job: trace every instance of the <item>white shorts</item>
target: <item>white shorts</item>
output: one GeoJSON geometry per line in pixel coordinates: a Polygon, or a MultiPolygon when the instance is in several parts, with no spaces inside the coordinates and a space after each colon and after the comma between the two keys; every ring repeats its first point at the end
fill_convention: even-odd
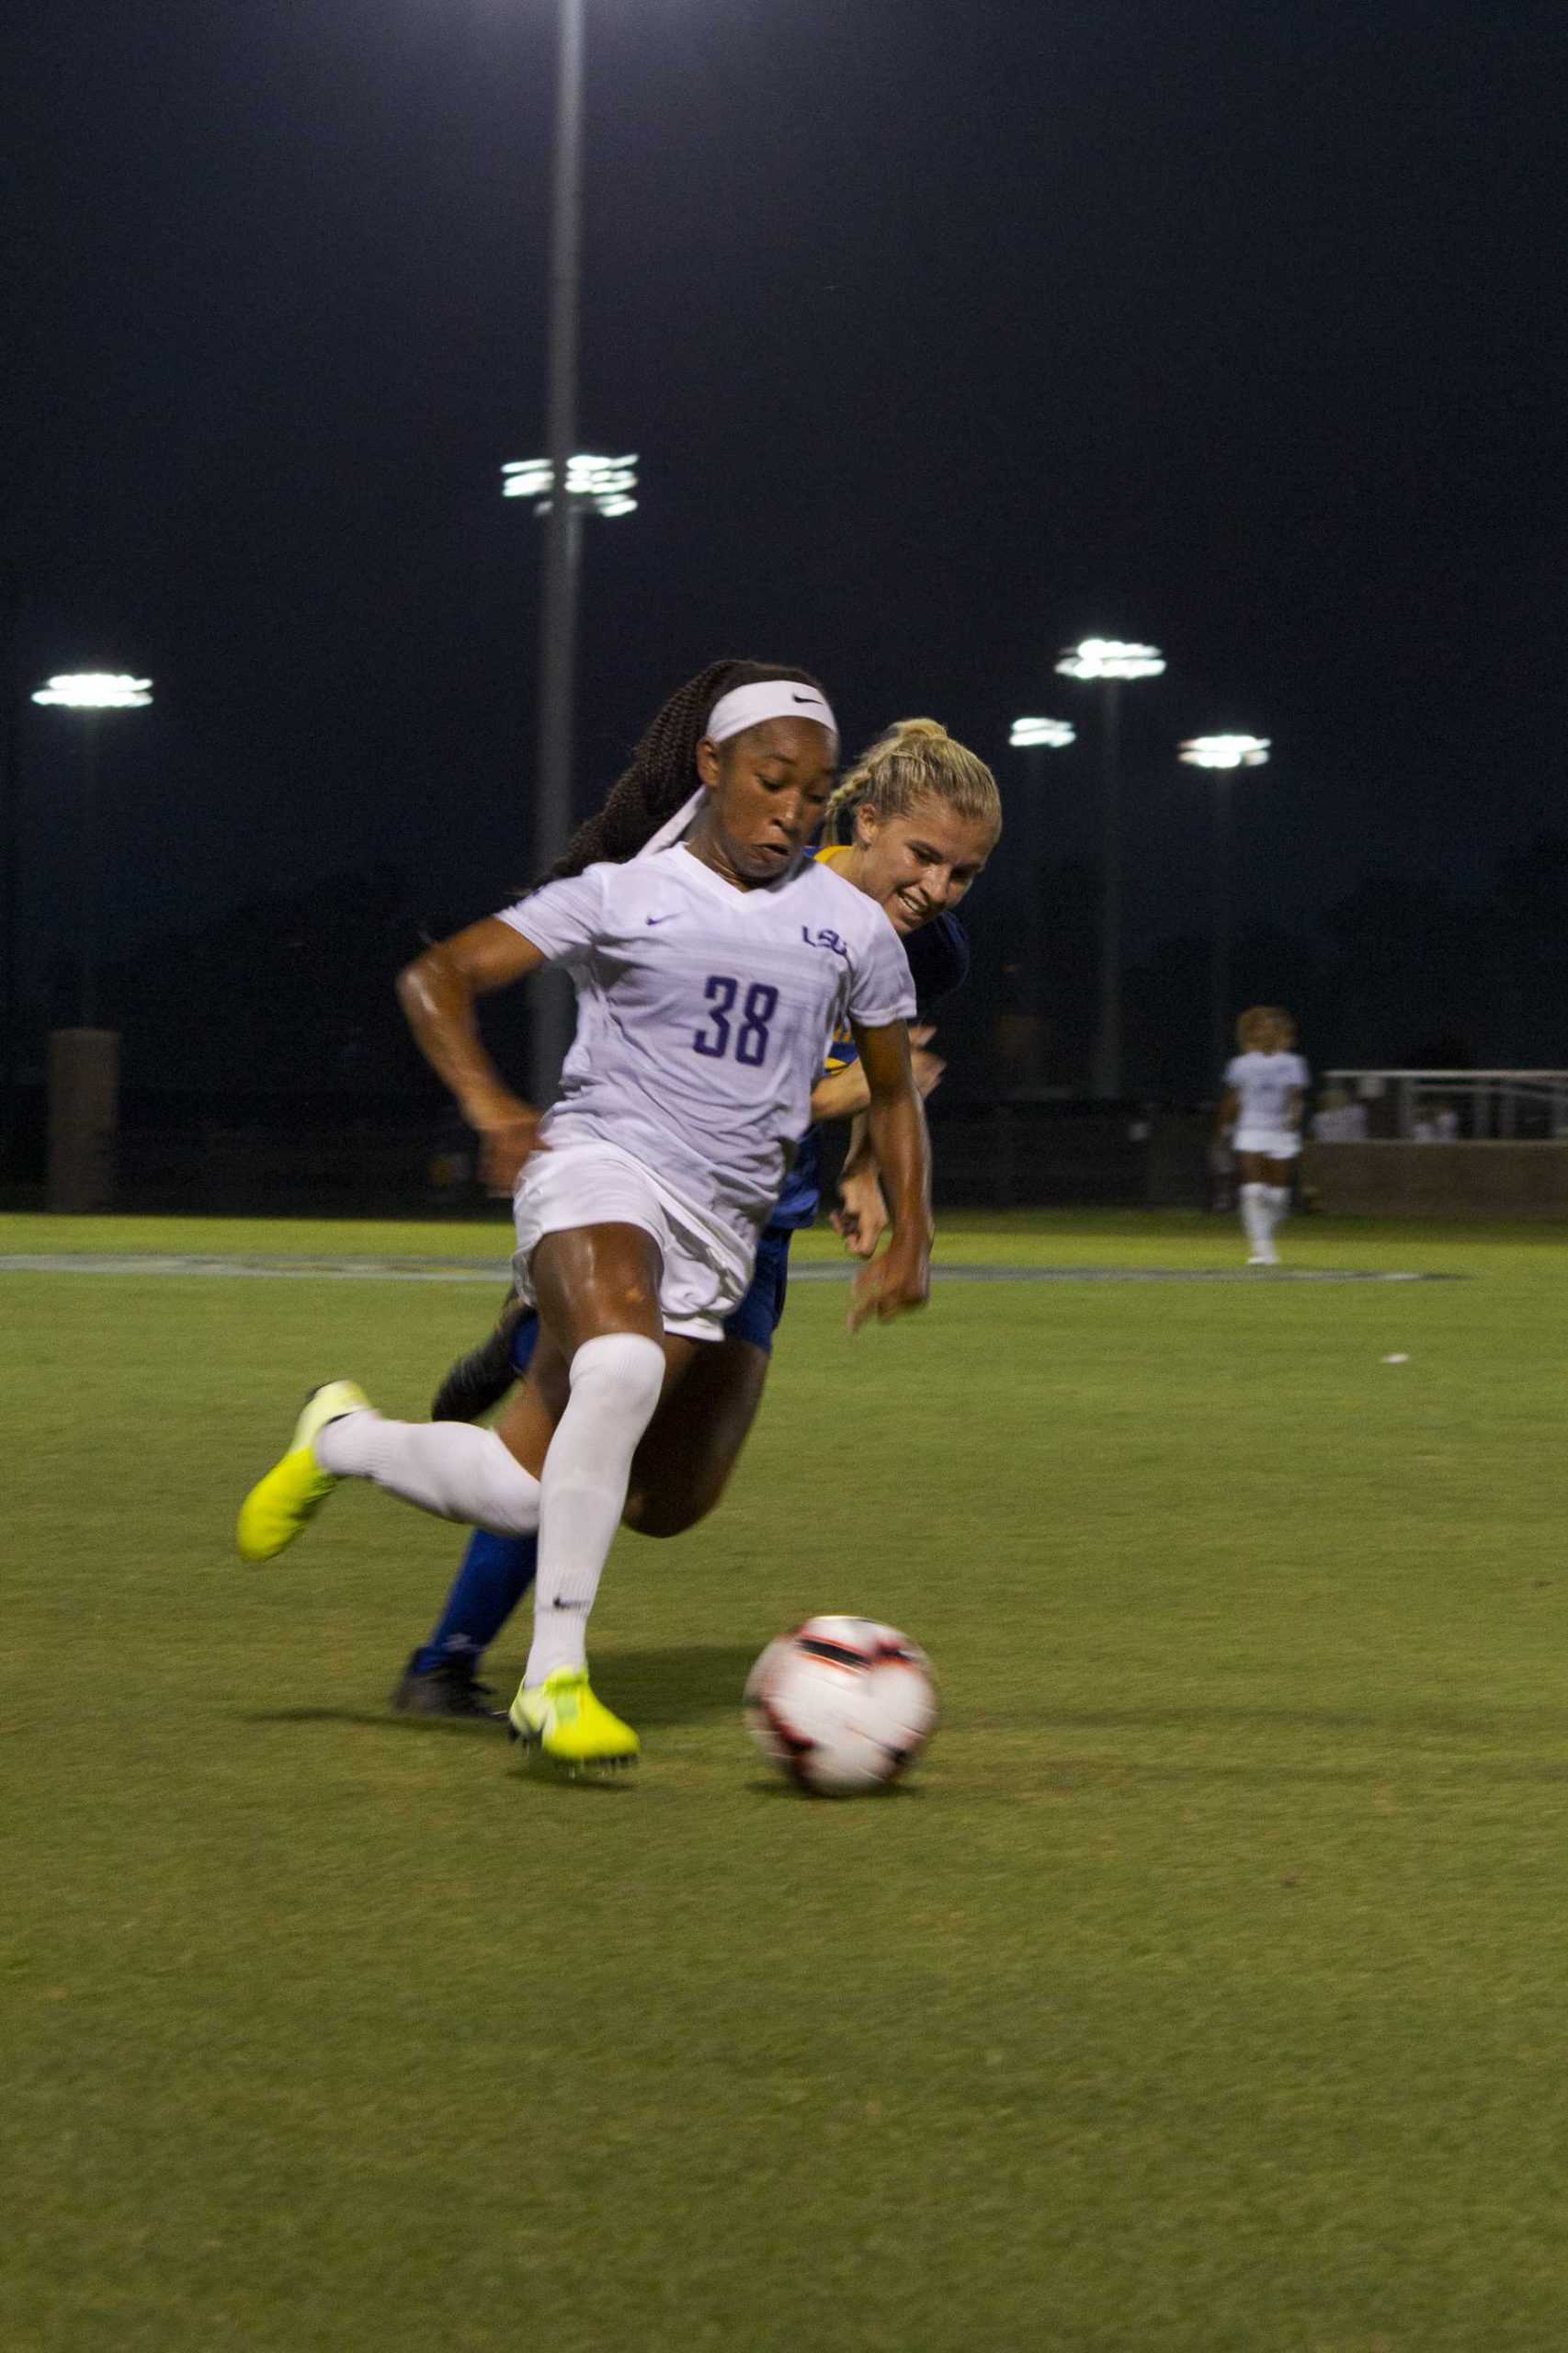
{"type": "Polygon", "coordinates": [[[528,1265],[544,1234],[605,1223],[628,1223],[651,1235],[661,1252],[660,1305],[665,1332],[715,1342],[750,1285],[755,1255],[716,1217],[669,1188],[641,1162],[615,1145],[593,1140],[537,1152],[526,1161],[513,1201],[517,1248],[514,1263],[518,1291],[532,1303],[534,1296],[528,1265]]]}
{"type": "Polygon", "coordinates": [[[1301,1149],[1301,1136],[1297,1131],[1273,1131],[1238,1127],[1231,1140],[1233,1153],[1260,1154],[1274,1160],[1284,1161],[1298,1156],[1301,1149]]]}

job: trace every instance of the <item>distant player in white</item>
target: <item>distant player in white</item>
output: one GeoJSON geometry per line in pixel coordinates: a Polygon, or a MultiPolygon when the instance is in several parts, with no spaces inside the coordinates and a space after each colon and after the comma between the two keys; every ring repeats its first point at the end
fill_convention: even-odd
{"type": "Polygon", "coordinates": [[[733,688],[713,706],[695,756],[701,811],[687,838],[655,856],[562,880],[429,950],[403,973],[400,994],[417,1040],[478,1134],[490,1183],[514,1191],[518,1278],[543,1326],[530,1371],[497,1428],[383,1421],[352,1382],[331,1382],[309,1402],[288,1453],[244,1501],[238,1532],[244,1558],[268,1559],[295,1537],[340,1477],[364,1477],[439,1516],[540,1538],[533,1645],[510,1719],[515,1733],[571,1765],[627,1763],[639,1741],[591,1692],[585,1665],[585,1624],[624,1503],[633,1452],[659,1402],[746,1292],[758,1236],[784,1182],[830,1036],[846,1022],[854,1032],[869,1087],[874,1149],[892,1201],[892,1244],[857,1277],[850,1321],[888,1317],[925,1303],[930,1244],[928,1144],[905,1031],[915,1000],[903,948],[882,909],[824,865],[802,858],[833,790],[838,730],[815,684],[787,673],[733,688]],[[478,1037],[474,1001],[553,961],[567,965],[579,986],[579,1025],[556,1108],[542,1118],[508,1090],[478,1037]]]}
{"type": "Polygon", "coordinates": [[[1216,1137],[1228,1137],[1235,1158],[1240,1214],[1250,1246],[1248,1266],[1266,1267],[1279,1264],[1274,1236],[1289,1210],[1293,1164],[1300,1153],[1302,1105],[1311,1076],[1303,1059],[1294,1051],[1295,1031],[1290,1017],[1279,1008],[1260,1006],[1241,1015],[1237,1027],[1238,1052],[1224,1072],[1225,1090],[1217,1114],[1216,1137]]]}

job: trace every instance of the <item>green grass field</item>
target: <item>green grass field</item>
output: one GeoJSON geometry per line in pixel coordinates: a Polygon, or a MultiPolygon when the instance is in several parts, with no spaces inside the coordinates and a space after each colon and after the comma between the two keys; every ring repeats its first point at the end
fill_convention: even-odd
{"type": "MultiPolygon", "coordinates": [[[[796,1287],[763,1420],[722,1513],[676,1545],[619,1542],[594,1622],[597,1682],[645,1736],[631,1786],[567,1788],[528,1772],[490,1728],[394,1719],[384,1699],[456,1563],[458,1532],[356,1490],[271,1569],[242,1572],[230,1550],[236,1500],[278,1450],[310,1381],[350,1370],[388,1411],[414,1415],[493,1304],[472,1283],[0,1272],[6,1859],[0,1960],[8,2043],[0,2110],[0,2339],[10,2353],[406,2353],[528,2346],[542,2353],[1502,2353],[1568,2346],[1562,2052],[1568,2023],[1568,1586],[1560,1532],[1568,1253],[1555,1232],[1296,1223],[1283,1238],[1293,1266],[1438,1271],[1444,1283],[940,1284],[926,1319],[847,1339],[836,1284],[796,1287]],[[791,1619],[841,1608],[894,1620],[934,1654],[946,1721],[911,1790],[843,1805],[805,1802],[767,1778],[737,1713],[750,1658],[791,1619]]],[[[0,1250],[504,1258],[499,1229],[0,1218],[0,1250]]],[[[949,1221],[944,1256],[967,1264],[1200,1268],[1238,1263],[1232,1225],[1135,1216],[949,1221]]],[[[505,1692],[527,1648],[519,1621],[494,1657],[505,1692]]]]}

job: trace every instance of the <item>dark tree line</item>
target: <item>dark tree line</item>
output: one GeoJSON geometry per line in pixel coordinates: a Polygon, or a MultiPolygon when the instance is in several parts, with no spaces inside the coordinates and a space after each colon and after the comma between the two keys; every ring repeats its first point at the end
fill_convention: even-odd
{"type": "MultiPolygon", "coordinates": [[[[395,972],[428,935],[452,926],[419,912],[408,877],[379,864],[290,893],[259,898],[220,918],[157,938],[100,976],[104,1019],[120,1029],[127,1086],[244,1092],[434,1094],[434,1085],[409,1040],[392,990],[395,972]]],[[[1312,1065],[1568,1067],[1568,835],[1549,833],[1520,846],[1468,890],[1438,896],[1395,874],[1370,875],[1307,929],[1240,928],[1231,954],[1232,1006],[1265,1001],[1290,1006],[1312,1065]]],[[[1082,1093],[1087,1086],[1096,1005],[1099,887],[1091,863],[1047,861],[1028,871],[994,871],[973,910],[971,984],[941,1022],[952,1095],[984,1096],[1026,1086],[1082,1093]]],[[[1210,936],[1199,928],[1176,930],[1127,965],[1124,991],[1126,1092],[1131,1097],[1190,1102],[1212,1095],[1210,936]]],[[[44,1031],[72,1019],[73,973],[63,966],[47,998],[31,1006],[24,1061],[40,1065],[44,1031]]],[[[520,1074],[527,1033],[522,1002],[495,1006],[485,1018],[498,1055],[520,1074]]]]}
{"type": "MultiPolygon", "coordinates": [[[[1298,1017],[1303,1047],[1313,1067],[1568,1067],[1568,834],[1544,833],[1506,855],[1494,872],[1446,895],[1420,888],[1402,874],[1371,874],[1307,928],[1241,926],[1231,945],[1229,1000],[1233,1012],[1256,1001],[1287,1005],[1298,1017]]],[[[1000,889],[986,912],[994,919],[973,927],[976,988],[946,1035],[974,1050],[967,1083],[981,1091],[1018,1084],[1081,1090],[1087,1086],[1096,1017],[1099,878],[1090,863],[1050,863],[1000,889]]],[[[1126,966],[1123,993],[1126,1093],[1170,1101],[1210,1097],[1218,1081],[1211,1049],[1212,934],[1199,927],[1175,931],[1126,966]]]]}

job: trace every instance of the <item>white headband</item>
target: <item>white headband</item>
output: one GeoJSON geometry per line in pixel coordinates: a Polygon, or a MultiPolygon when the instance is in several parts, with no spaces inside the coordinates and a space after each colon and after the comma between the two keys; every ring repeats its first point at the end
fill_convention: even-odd
{"type": "Polygon", "coordinates": [[[823,724],[837,742],[838,729],[832,710],[822,692],[797,680],[778,679],[738,687],[721,697],[710,712],[705,732],[708,738],[717,744],[767,720],[777,718],[806,718],[823,724]]]}

